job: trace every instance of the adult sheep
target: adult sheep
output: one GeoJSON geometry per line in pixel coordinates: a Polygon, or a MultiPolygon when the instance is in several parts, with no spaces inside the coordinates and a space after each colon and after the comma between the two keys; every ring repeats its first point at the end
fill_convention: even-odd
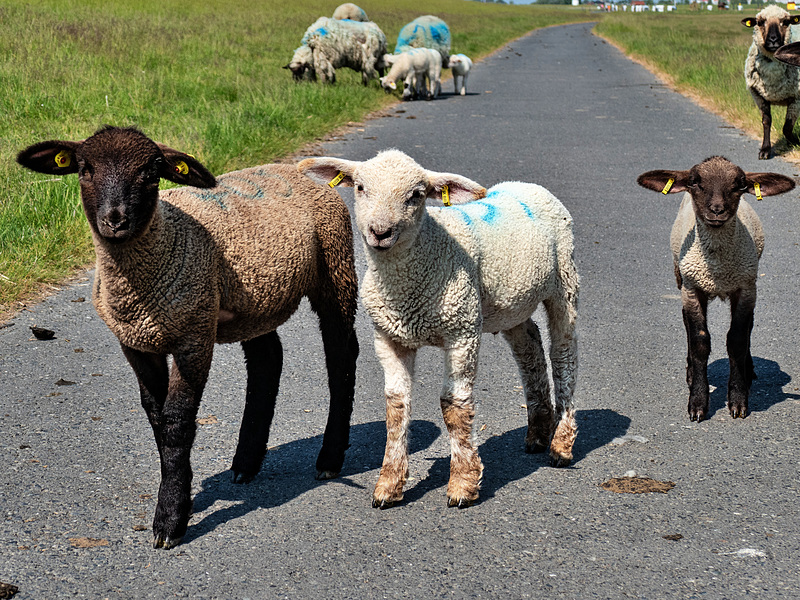
{"type": "Polygon", "coordinates": [[[83,141],[44,141],[19,152],[18,163],[32,170],[53,175],[79,174],[82,200],[97,256],[93,300],[96,310],[121,343],[122,350],[137,376],[143,405],[156,438],[162,475],[153,525],[153,547],[171,548],[181,542],[191,512],[191,479],[190,452],[195,434],[195,421],[216,343],[242,342],[247,370],[246,402],[233,466],[234,482],[248,482],[258,473],[265,455],[282,365],[282,347],[276,329],[294,313],[304,295],[319,318],[330,388],[330,410],[322,446],[316,463],[318,479],[334,478],[341,469],[348,444],[358,346],[353,327],[357,298],[349,212],[337,194],[304,178],[290,165],[266,165],[230,173],[216,179],[194,157],[154,142],[137,130],[105,127],[83,141]],[[190,186],[159,192],[159,178],[190,186]],[[174,357],[171,370],[168,366],[168,354],[174,357]]]}
{"type": "Polygon", "coordinates": [[[441,56],[443,69],[448,67],[451,44],[451,36],[449,28],[443,20],[432,15],[426,15],[417,18],[404,26],[399,33],[396,45],[393,54],[399,54],[414,48],[430,48],[436,50],[441,56]]]}
{"type": "Polygon", "coordinates": [[[349,20],[362,22],[366,22],[370,21],[365,11],[354,3],[345,3],[338,6],[334,11],[332,18],[339,20],[349,20]]]}
{"type": "Polygon", "coordinates": [[[386,36],[374,22],[360,22],[348,20],[339,20],[327,17],[321,17],[306,30],[301,42],[301,46],[296,49],[292,59],[284,68],[291,70],[295,80],[314,80],[318,77],[323,82],[335,83],[335,69],[346,67],[361,73],[363,85],[367,85],[369,81],[382,75],[384,67],[383,58],[387,51],[386,36]]]}
{"type": "Polygon", "coordinates": [[[795,187],[794,180],[776,173],[747,173],[723,157],[714,156],[685,171],[657,170],[644,173],[636,180],[641,186],[664,194],[685,192],[670,237],[677,285],[681,292],[683,317],[688,343],[686,378],[689,388],[688,414],[692,421],[702,421],[707,415],[709,407],[709,389],[707,375],[707,363],[711,348],[707,320],[707,301],[717,298],[730,301],[731,322],[727,337],[730,371],[727,395],[727,405],[732,418],[747,417],[750,385],[755,376],[750,343],[756,297],[758,263],[764,247],[763,229],[757,214],[742,197],[747,192],[759,198],[786,192],[795,187]]]}
{"type": "Polygon", "coordinates": [[[759,153],[759,159],[768,159],[772,157],[772,151],[770,137],[772,120],[771,105],[781,105],[787,107],[782,133],[790,145],[800,145],[800,140],[794,132],[794,127],[800,113],[800,69],[775,60],[775,53],[784,45],[797,40],[799,36],[792,26],[800,23],[800,15],[791,16],[784,8],[772,5],[764,8],[756,16],[743,19],[742,24],[749,28],[753,28],[753,39],[745,63],[744,74],[747,87],[762,115],[763,138],[759,153]]]}
{"type": "Polygon", "coordinates": [[[573,395],[577,371],[577,340],[575,330],[579,283],[573,256],[572,218],[563,205],[542,186],[517,182],[500,183],[488,190],[463,176],[426,170],[402,152],[390,149],[365,162],[328,158],[305,159],[297,168],[315,180],[355,187],[355,220],[363,239],[368,268],[361,289],[361,298],[375,325],[375,350],[384,370],[387,423],[387,440],[382,470],[373,495],[373,507],[385,508],[401,500],[408,471],[407,438],[415,357],[420,346],[437,346],[445,350],[445,379],[439,399],[450,439],[451,465],[447,494],[449,506],[467,506],[478,498],[483,469],[473,437],[475,409],[472,393],[482,332],[502,333],[516,359],[526,396],[528,423],[525,445],[527,453],[548,450],[554,466],[569,465],[577,429],[574,418],[573,395]],[[541,302],[547,313],[556,409],[551,402],[546,359],[537,325],[530,317],[541,302]],[[457,204],[484,198],[462,206],[426,207],[426,198],[457,204]]]}

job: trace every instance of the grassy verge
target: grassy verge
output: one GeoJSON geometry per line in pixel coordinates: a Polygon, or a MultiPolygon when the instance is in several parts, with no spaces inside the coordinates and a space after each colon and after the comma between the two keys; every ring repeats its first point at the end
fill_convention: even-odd
{"type": "MultiPolygon", "coordinates": [[[[746,88],[743,74],[744,64],[752,39],[752,30],[740,25],[741,18],[755,15],[760,6],[745,6],[745,11],[691,11],[686,5],[680,5],[678,13],[611,13],[594,28],[597,33],[618,46],[627,54],[657,74],[674,88],[753,136],[760,141],[762,133],[760,113],[746,88]]],[[[784,112],[783,107],[773,107],[772,142],[778,142],[777,151],[792,159],[800,158],[800,153],[788,150],[780,130],[783,124],[784,112]]]]}
{"type": "MultiPolygon", "coordinates": [[[[153,138],[197,155],[215,174],[268,161],[294,151],[331,130],[392,102],[374,82],[365,89],[355,72],[340,70],[337,85],[294,84],[285,66],[307,27],[320,15],[330,15],[337,3],[319,0],[256,0],[245,4],[231,0],[206,0],[202,2],[165,2],[161,0],[38,0],[5,0],[0,7],[0,55],[8,58],[0,63],[0,148],[0,314],[6,313],[49,282],[58,282],[93,259],[92,249],[75,178],[49,179],[23,171],[13,162],[18,149],[44,139],[82,139],[104,124],[137,125],[153,138]]],[[[588,12],[564,7],[509,6],[452,0],[428,0],[424,12],[439,15],[449,23],[453,36],[453,50],[478,58],[533,28],[592,19],[588,12]]],[[[391,51],[401,26],[421,14],[418,0],[366,0],[359,3],[386,34],[391,51]]]]}

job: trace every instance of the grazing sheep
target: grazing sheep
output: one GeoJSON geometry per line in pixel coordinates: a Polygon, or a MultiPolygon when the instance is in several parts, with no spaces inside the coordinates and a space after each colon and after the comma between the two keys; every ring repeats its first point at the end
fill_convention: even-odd
{"type": "Polygon", "coordinates": [[[430,48],[440,52],[443,69],[448,67],[451,42],[451,36],[447,24],[440,18],[430,15],[426,15],[417,18],[404,26],[399,33],[394,54],[399,54],[414,48],[430,48]]]}
{"type": "Polygon", "coordinates": [[[731,301],[731,323],[727,338],[730,372],[727,397],[727,405],[733,418],[747,417],[749,389],[754,374],[750,343],[756,297],[756,284],[759,260],[763,250],[764,238],[760,220],[749,204],[741,198],[744,193],[755,194],[757,198],[784,193],[794,188],[795,184],[790,178],[774,173],[747,173],[723,157],[714,156],[686,171],[655,170],[640,175],[637,181],[643,187],[666,194],[686,191],[671,233],[670,240],[677,284],[681,292],[684,322],[688,340],[687,368],[686,373],[689,390],[688,412],[691,421],[700,421],[707,417],[709,402],[707,365],[710,349],[710,337],[707,325],[707,302],[717,297],[731,301]]]}
{"type": "Polygon", "coordinates": [[[332,16],[333,19],[342,20],[349,20],[361,22],[366,22],[370,21],[365,11],[354,3],[345,3],[338,6],[335,10],[332,16]]]}
{"type": "Polygon", "coordinates": [[[795,67],[774,60],[774,53],[782,46],[791,42],[799,37],[794,31],[792,25],[800,23],[800,15],[791,16],[784,8],[772,5],[764,8],[754,17],[746,18],[741,21],[746,27],[753,28],[753,39],[745,63],[744,74],[747,87],[762,115],[763,139],[759,154],[759,159],[768,159],[772,157],[770,134],[772,121],[771,108],[773,104],[787,107],[785,120],[782,133],[790,145],[800,145],[800,140],[794,133],[794,126],[800,113],[800,71],[795,67]]]}
{"type": "Polygon", "coordinates": [[[397,55],[388,55],[391,66],[388,74],[380,79],[380,83],[386,91],[396,90],[396,82],[402,79],[404,83],[402,95],[403,99],[409,99],[424,96],[428,101],[439,95],[441,88],[441,65],[440,56],[437,51],[426,48],[415,48],[397,55]]]}
{"type": "Polygon", "coordinates": [[[500,183],[489,190],[462,176],[425,170],[401,151],[389,150],[364,163],[324,157],[300,161],[298,169],[318,181],[337,181],[355,188],[355,220],[363,239],[368,266],[360,296],[375,325],[375,349],[384,370],[387,413],[387,443],[381,474],[373,495],[373,507],[385,508],[401,500],[408,471],[407,439],[415,355],[421,346],[436,346],[445,349],[445,378],[439,401],[451,443],[451,469],[447,493],[449,506],[467,506],[478,498],[483,469],[473,435],[475,408],[472,393],[482,332],[501,332],[511,347],[522,378],[528,408],[527,453],[548,450],[555,466],[569,465],[577,430],[572,402],[577,370],[577,340],[575,330],[579,281],[573,258],[572,218],[562,204],[542,186],[517,182],[500,183]],[[550,355],[555,392],[555,412],[551,401],[546,360],[538,327],[530,317],[540,303],[545,305],[551,342],[550,355]],[[426,198],[444,200],[445,208],[426,207],[426,198]],[[482,199],[462,206],[448,205],[482,199]]]}
{"type": "Polygon", "coordinates": [[[283,67],[292,71],[294,79],[298,81],[304,79],[315,80],[318,76],[322,82],[335,83],[335,69],[345,67],[361,73],[364,85],[368,84],[370,79],[377,78],[384,73],[383,57],[387,50],[385,35],[374,22],[360,22],[349,20],[339,20],[327,17],[321,17],[306,30],[301,42],[301,46],[297,48],[290,63],[283,67]]]}
{"type": "Polygon", "coordinates": [[[470,58],[463,54],[450,55],[449,63],[449,67],[452,71],[454,83],[454,94],[466,95],[466,88],[467,80],[473,64],[470,58]],[[459,84],[460,77],[460,86],[459,84]]]}
{"type": "Polygon", "coordinates": [[[184,537],[191,509],[191,479],[190,452],[195,434],[195,421],[216,343],[242,342],[247,370],[246,403],[233,466],[234,481],[248,482],[256,476],[265,455],[282,365],[282,348],[276,329],[292,315],[305,295],[319,317],[331,396],[328,420],[316,467],[319,480],[337,476],[348,444],[358,346],[353,327],[357,300],[357,287],[352,248],[352,232],[348,210],[337,194],[315,184],[287,165],[265,165],[214,177],[192,156],[155,143],[138,130],[106,127],[83,141],[44,141],[22,151],[17,159],[21,165],[38,172],[59,175],[79,173],[82,203],[91,228],[97,259],[93,301],[98,314],[117,337],[138,379],[142,403],[152,427],[160,456],[162,477],[153,525],[154,547],[172,548],[184,537]],[[159,192],[159,178],[191,186],[159,192]],[[174,361],[171,369],[167,366],[170,353],[174,361]]]}

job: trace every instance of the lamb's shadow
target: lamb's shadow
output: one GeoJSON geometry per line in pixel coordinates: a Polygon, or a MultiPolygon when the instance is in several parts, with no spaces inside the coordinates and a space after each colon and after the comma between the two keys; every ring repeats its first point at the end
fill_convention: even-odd
{"type": "MultiPolygon", "coordinates": [[[[768,410],[772,406],[789,399],[800,399],[800,395],[785,393],[782,388],[791,381],[791,377],[781,369],[777,362],[753,356],[754,368],[757,378],[752,382],[748,404],[749,412],[759,412],[768,410]]],[[[713,416],[719,409],[727,413],[727,386],[729,374],[729,362],[727,358],[720,358],[708,365],[708,378],[710,385],[717,387],[709,396],[709,416],[713,416]]]]}
{"type": "MultiPolygon", "coordinates": [[[[359,484],[349,480],[348,476],[380,468],[382,461],[386,436],[386,426],[384,420],[352,426],[350,432],[350,448],[347,453],[343,470],[339,478],[328,482],[314,480],[316,456],[322,444],[322,435],[293,441],[270,449],[262,465],[261,473],[248,485],[240,485],[232,483],[232,471],[225,470],[202,481],[200,491],[195,495],[193,505],[195,513],[203,512],[218,501],[233,504],[212,512],[197,523],[191,523],[183,541],[187,542],[210,533],[222,524],[247,514],[256,509],[277,507],[319,486],[336,482],[362,489],[359,484]]],[[[410,426],[409,452],[419,452],[429,447],[441,432],[438,426],[428,421],[414,420],[410,426]]],[[[370,494],[365,494],[365,502],[369,502],[370,494]]]]}
{"type": "MultiPolygon", "coordinates": [[[[526,454],[524,450],[525,426],[489,438],[480,445],[479,451],[484,467],[484,476],[480,494],[480,502],[492,498],[498,490],[510,483],[527,477],[542,467],[550,467],[550,462],[548,453],[534,454],[526,454]]],[[[608,444],[615,438],[624,435],[630,424],[630,418],[608,409],[590,409],[576,412],[579,432],[573,452],[573,465],[587,456],[590,452],[608,444]]],[[[403,504],[417,500],[430,491],[440,488],[446,488],[449,479],[450,457],[434,458],[426,477],[422,478],[418,483],[406,491],[403,504]]]]}

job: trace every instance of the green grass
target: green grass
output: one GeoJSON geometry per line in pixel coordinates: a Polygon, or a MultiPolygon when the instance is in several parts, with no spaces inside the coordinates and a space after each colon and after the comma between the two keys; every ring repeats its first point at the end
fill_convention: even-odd
{"type": "MultiPolygon", "coordinates": [[[[635,14],[611,13],[597,25],[596,32],[616,44],[628,55],[640,61],[665,79],[679,91],[686,94],[760,140],[762,134],[761,115],[747,90],[744,79],[744,64],[752,39],[752,30],[741,25],[741,19],[756,15],[761,6],[745,6],[745,11],[691,11],[686,5],[679,5],[679,13],[641,13],[635,14]]],[[[788,151],[781,132],[784,116],[784,108],[774,106],[772,141],[779,141],[778,151],[782,153],[788,151]]]]}
{"type": "MultiPolygon", "coordinates": [[[[392,102],[373,81],[366,89],[360,83],[360,76],[346,69],[337,72],[337,85],[295,84],[283,66],[288,63],[306,28],[320,15],[330,15],[338,2],[257,0],[246,3],[224,0],[169,2],[158,0],[4,0],[0,8],[0,89],[0,309],[0,314],[14,308],[15,303],[36,293],[44,284],[60,281],[94,258],[74,176],[59,180],[26,172],[15,164],[16,151],[43,139],[83,139],[104,124],[136,125],[155,139],[198,156],[215,174],[266,162],[292,152],[325,133],[392,102]]],[[[476,59],[530,30],[547,25],[596,19],[584,10],[550,6],[507,6],[455,0],[428,0],[424,11],[442,17],[451,27],[454,52],[464,52],[476,59]]],[[[358,2],[386,34],[391,51],[401,26],[421,14],[419,1],[405,0],[358,2]]]]}

